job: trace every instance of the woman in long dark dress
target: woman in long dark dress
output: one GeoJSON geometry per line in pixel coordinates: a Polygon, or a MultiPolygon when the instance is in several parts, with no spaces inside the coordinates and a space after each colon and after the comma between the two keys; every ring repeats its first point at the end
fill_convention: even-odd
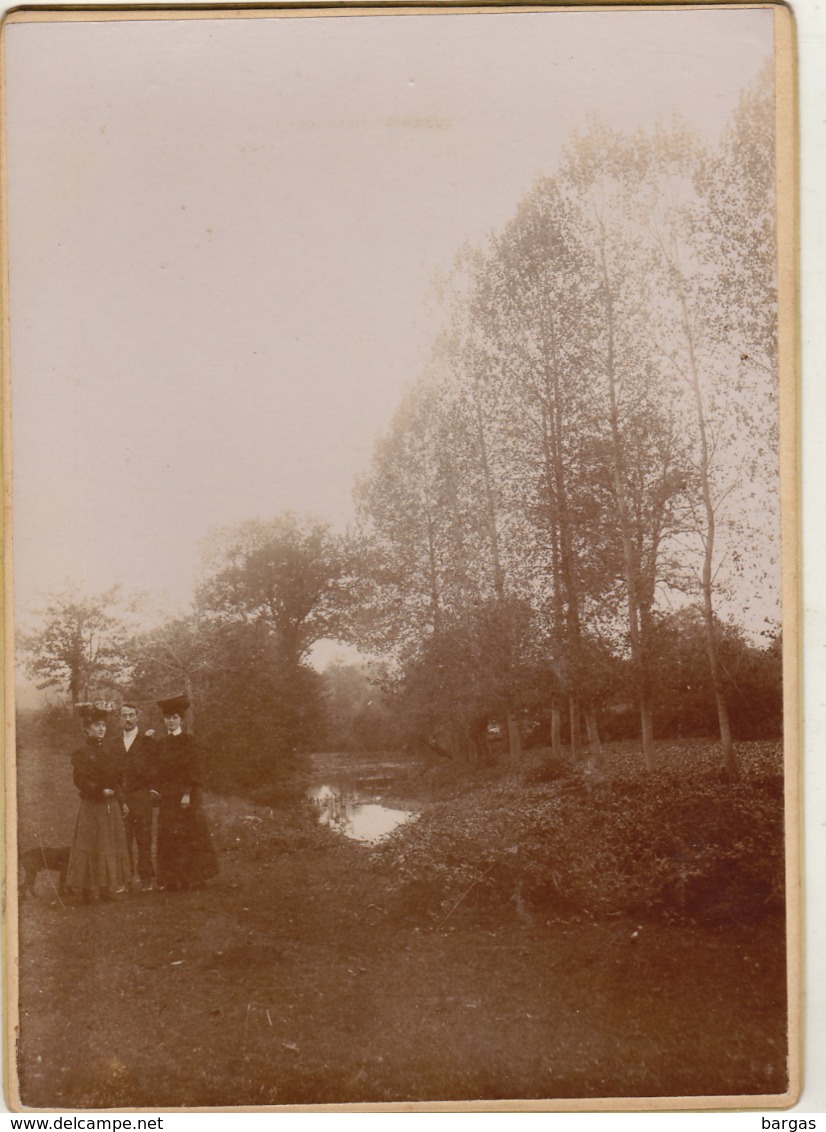
{"type": "Polygon", "coordinates": [[[107,712],[90,706],[80,709],[87,735],[85,744],[72,754],[73,780],[81,798],[71,848],[65,884],[67,890],[82,894],[85,901],[110,899],[113,893],[125,891],[131,872],[122,814],[125,805],[123,795],[123,761],[114,749],[104,744],[107,712]]]}
{"type": "Polygon", "coordinates": [[[183,731],[183,716],[189,706],[188,696],[178,696],[157,702],[163,714],[167,733],[157,744],[154,772],[154,787],[159,795],[158,839],[157,844],[157,877],[159,886],[168,890],[183,890],[217,875],[218,865],[202,803],[199,761],[195,739],[183,731]]]}

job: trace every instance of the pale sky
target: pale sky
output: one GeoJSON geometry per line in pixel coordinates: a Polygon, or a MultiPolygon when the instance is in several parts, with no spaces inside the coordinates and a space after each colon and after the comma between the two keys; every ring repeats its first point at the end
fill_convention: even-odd
{"type": "Polygon", "coordinates": [[[128,588],[164,592],[176,603],[191,595],[200,541],[212,526],[292,509],[343,524],[351,517],[351,490],[408,384],[420,375],[438,320],[427,304],[435,271],[447,271],[459,246],[505,224],[537,175],[553,172],[563,143],[593,113],[628,131],[678,113],[712,141],[772,49],[772,12],[740,11],[569,12],[11,24],[7,29],[8,182],[16,606],[25,611],[69,578],[95,591],[121,581],[128,588]]]}

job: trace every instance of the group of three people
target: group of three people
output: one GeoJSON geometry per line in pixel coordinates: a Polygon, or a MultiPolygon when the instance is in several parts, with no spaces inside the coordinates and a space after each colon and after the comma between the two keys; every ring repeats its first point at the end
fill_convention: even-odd
{"type": "Polygon", "coordinates": [[[185,889],[217,875],[218,866],[202,804],[197,748],[191,735],[183,731],[183,718],[190,704],[187,696],[178,696],[159,701],[167,734],[157,741],[152,730],[139,734],[137,705],[126,703],[121,710],[122,735],[106,741],[107,711],[90,705],[80,709],[86,732],[86,743],[72,755],[73,780],[81,797],[66,876],[66,888],[81,895],[85,901],[110,898],[113,894],[126,891],[134,875],[143,888],[185,889]],[[156,851],[153,855],[153,810],[158,810],[156,851]]]}

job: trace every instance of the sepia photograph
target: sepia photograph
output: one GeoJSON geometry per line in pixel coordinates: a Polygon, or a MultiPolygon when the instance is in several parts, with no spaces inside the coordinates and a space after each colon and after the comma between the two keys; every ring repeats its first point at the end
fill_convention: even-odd
{"type": "Polygon", "coordinates": [[[398,1109],[719,1109],[789,1107],[800,1093],[799,692],[794,84],[792,15],[784,5],[296,5],[275,9],[13,9],[2,24],[5,470],[7,1102],[12,1110],[398,1109]]]}

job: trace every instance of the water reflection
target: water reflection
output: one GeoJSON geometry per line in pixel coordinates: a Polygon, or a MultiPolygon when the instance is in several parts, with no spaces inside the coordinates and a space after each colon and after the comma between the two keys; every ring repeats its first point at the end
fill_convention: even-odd
{"type": "Polygon", "coordinates": [[[347,791],[326,784],[308,791],[307,795],[317,810],[320,824],[326,825],[349,838],[361,842],[376,842],[416,815],[410,811],[390,808],[382,804],[380,798],[365,802],[356,791],[347,791]]]}

